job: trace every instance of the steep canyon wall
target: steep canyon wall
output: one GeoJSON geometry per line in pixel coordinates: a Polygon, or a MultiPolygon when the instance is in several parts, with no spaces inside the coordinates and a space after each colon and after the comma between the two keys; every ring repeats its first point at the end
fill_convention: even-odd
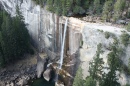
{"type": "MultiPolygon", "coordinates": [[[[38,47],[39,51],[43,51],[42,50],[46,51],[52,60],[59,56],[60,51],[61,47],[61,44],[63,36],[64,26],[66,17],[60,16],[62,17],[57,16],[57,15],[46,10],[46,7],[42,8],[30,0],[0,0],[0,5],[2,5],[7,12],[11,14],[11,16],[15,16],[16,14],[16,5],[18,5],[22,13],[30,35],[33,40],[35,46],[38,47]]],[[[104,65],[107,65],[107,54],[111,51],[106,48],[110,46],[108,45],[111,43],[113,43],[113,38],[111,37],[108,39],[105,38],[104,32],[107,32],[105,31],[112,33],[116,35],[116,37],[120,39],[120,36],[124,30],[123,28],[119,28],[102,24],[92,23],[85,22],[75,18],[70,17],[69,19],[68,17],[68,29],[66,38],[65,49],[65,54],[73,55],[74,54],[77,52],[78,52],[80,56],[79,57],[81,61],[81,66],[83,70],[84,79],[87,75],[89,75],[88,71],[87,73],[89,66],[89,61],[91,61],[94,56],[96,52],[97,46],[100,43],[102,43],[104,52],[101,56],[103,59],[105,63],[104,65]]],[[[128,60],[130,57],[130,46],[128,46],[125,48],[125,52],[126,54],[120,57],[125,65],[128,65],[128,60]]],[[[125,75],[125,73],[121,73],[121,75],[119,81],[122,85],[124,85],[129,82],[130,82],[129,76],[125,75]]],[[[122,43],[121,46],[123,46],[122,43]]]]}

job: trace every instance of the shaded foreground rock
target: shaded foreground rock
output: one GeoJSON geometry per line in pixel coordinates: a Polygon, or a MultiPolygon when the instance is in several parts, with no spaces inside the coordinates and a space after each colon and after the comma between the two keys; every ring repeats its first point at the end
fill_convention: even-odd
{"type": "Polygon", "coordinates": [[[47,65],[46,62],[47,62],[47,58],[45,54],[45,56],[43,55],[39,55],[38,53],[37,58],[37,69],[36,67],[37,74],[37,78],[40,78],[42,74],[45,70],[47,65]]]}
{"type": "Polygon", "coordinates": [[[31,78],[27,76],[22,76],[24,77],[20,78],[17,84],[17,85],[22,86],[26,85],[28,80],[31,78]]]}
{"type": "Polygon", "coordinates": [[[35,72],[36,68],[36,66],[34,65],[35,66],[31,66],[27,68],[26,69],[21,71],[22,72],[17,71],[13,72],[15,71],[8,72],[10,71],[6,72],[8,71],[4,71],[4,73],[0,74],[1,75],[3,76],[0,76],[0,86],[25,86],[27,84],[28,80],[29,80],[36,77],[35,74],[36,70],[35,72]]]}
{"type": "Polygon", "coordinates": [[[50,68],[49,68],[43,73],[43,78],[44,76],[45,80],[49,81],[51,78],[51,73],[52,69],[50,68]]]}
{"type": "Polygon", "coordinates": [[[42,73],[44,69],[43,70],[44,64],[41,62],[40,61],[37,65],[37,78],[40,78],[42,73]]]}
{"type": "Polygon", "coordinates": [[[36,65],[34,59],[35,61],[35,57],[31,58],[29,58],[22,60],[19,62],[9,66],[10,67],[2,68],[0,70],[0,86],[26,86],[26,85],[28,81],[28,80],[32,79],[36,77],[36,73],[35,75],[36,71],[36,65]],[[22,64],[22,65],[20,68],[19,65],[20,65],[22,64]],[[34,60],[33,61],[33,62],[30,61],[34,60]]]}

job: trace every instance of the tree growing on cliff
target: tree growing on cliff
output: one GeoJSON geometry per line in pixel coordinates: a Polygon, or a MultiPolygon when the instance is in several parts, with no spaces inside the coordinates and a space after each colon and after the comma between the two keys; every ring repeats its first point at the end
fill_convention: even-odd
{"type": "Polygon", "coordinates": [[[4,12],[0,11],[0,30],[1,32],[1,28],[3,17],[2,18],[3,13],[4,12]]]}
{"type": "Polygon", "coordinates": [[[19,18],[20,21],[24,21],[24,17],[23,17],[18,5],[16,5],[16,17],[19,18]]]}
{"type": "Polygon", "coordinates": [[[121,69],[121,62],[120,58],[119,58],[121,54],[120,53],[120,48],[118,44],[119,43],[119,39],[118,41],[115,37],[114,40],[113,44],[111,44],[111,50],[107,57],[107,59],[108,57],[107,62],[109,66],[107,67],[102,66],[104,65],[103,59],[101,57],[100,59],[100,54],[104,53],[103,52],[102,49],[102,45],[100,44],[98,44],[97,49],[95,56],[91,62],[90,61],[89,70],[90,76],[89,76],[84,80],[82,79],[82,75],[81,73],[83,72],[78,71],[74,80],[75,85],[74,83],[73,86],[96,86],[98,84],[100,86],[120,86],[120,85],[117,80],[118,80],[118,78],[116,72],[116,71],[120,71],[121,69]],[[104,69],[109,71],[107,72],[109,73],[104,72],[104,69]],[[82,83],[84,84],[79,84],[82,83]]]}
{"type": "Polygon", "coordinates": [[[108,56],[108,62],[109,68],[108,69],[109,71],[106,75],[105,73],[105,77],[103,81],[102,86],[120,86],[120,85],[117,80],[118,80],[117,76],[116,71],[119,71],[121,67],[121,62],[119,58],[119,54],[118,50],[119,46],[117,44],[113,44],[112,47],[112,51],[108,54],[107,58],[108,56]]]}
{"type": "Polygon", "coordinates": [[[87,77],[85,81],[84,82],[84,86],[96,86],[96,81],[91,77],[87,77]]]}
{"type": "Polygon", "coordinates": [[[100,44],[98,44],[97,47],[96,55],[95,56],[92,61],[91,61],[89,65],[89,69],[90,77],[92,77],[92,79],[97,80],[101,80],[101,78],[103,74],[102,69],[103,69],[103,65],[104,63],[102,58],[100,58],[100,54],[104,53],[103,52],[101,48],[102,48],[102,45],[100,44]]]}
{"type": "Polygon", "coordinates": [[[73,86],[84,86],[84,83],[82,82],[84,82],[82,77],[83,75],[82,74],[82,70],[80,66],[76,73],[76,75],[74,79],[73,86]]]}
{"type": "Polygon", "coordinates": [[[129,41],[130,36],[127,32],[123,32],[120,37],[121,39],[122,44],[123,44],[127,47],[130,41],[130,39],[129,41]]]}
{"type": "Polygon", "coordinates": [[[17,14],[17,16],[12,18],[7,13],[3,13],[2,19],[3,18],[1,27],[2,27],[0,31],[0,64],[2,65],[11,61],[13,62],[16,58],[17,59],[22,56],[26,53],[30,53],[31,50],[30,45],[30,39],[28,31],[25,24],[24,23],[22,19],[23,19],[21,15],[22,14],[17,14]]]}

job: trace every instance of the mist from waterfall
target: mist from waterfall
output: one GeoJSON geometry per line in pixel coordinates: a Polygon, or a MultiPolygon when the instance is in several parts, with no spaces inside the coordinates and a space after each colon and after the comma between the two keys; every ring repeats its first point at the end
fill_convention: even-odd
{"type": "Polygon", "coordinates": [[[65,41],[66,37],[66,33],[67,29],[68,19],[66,19],[64,27],[64,30],[63,39],[61,43],[61,48],[60,61],[59,69],[63,68],[62,67],[63,61],[64,49],[65,41]]]}

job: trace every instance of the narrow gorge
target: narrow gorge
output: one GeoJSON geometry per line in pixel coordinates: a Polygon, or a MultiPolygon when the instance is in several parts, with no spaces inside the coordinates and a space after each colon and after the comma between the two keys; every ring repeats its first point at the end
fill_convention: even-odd
{"type": "MultiPolygon", "coordinates": [[[[120,58],[122,62],[122,65],[128,66],[130,55],[130,44],[126,47],[122,42],[121,35],[125,32],[128,34],[130,34],[125,28],[119,26],[115,26],[111,24],[87,22],[78,18],[72,17],[58,16],[55,14],[45,9],[48,7],[44,6],[43,8],[38,5],[37,5],[31,0],[0,0],[0,6],[12,16],[16,16],[16,5],[18,5],[22,14],[25,19],[24,21],[31,37],[33,45],[38,49],[39,57],[36,58],[40,58],[37,62],[37,77],[46,76],[46,78],[45,79],[49,81],[51,76],[48,72],[52,70],[56,72],[55,75],[54,81],[56,81],[56,85],[59,86],[72,86],[76,72],[79,66],[81,67],[84,80],[88,75],[89,77],[89,63],[94,57],[96,53],[97,47],[97,45],[101,43],[102,45],[103,54],[100,55],[101,59],[102,57],[104,62],[104,67],[108,67],[107,56],[111,51],[110,46],[110,45],[114,43],[116,38],[118,41],[118,45],[120,45],[121,49],[123,49],[124,53],[120,55],[120,58]],[[45,61],[47,60],[49,59],[48,63],[45,69],[45,61]],[[40,55],[40,53],[44,53],[47,55],[40,55]],[[109,34],[109,37],[105,36],[109,34]],[[44,73],[43,75],[43,71],[45,71],[44,73]]],[[[120,72],[118,71],[117,70],[117,74],[119,78],[118,82],[123,86],[127,84],[130,84],[130,75],[125,72],[125,70],[120,72]]],[[[109,71],[105,70],[103,71],[107,72],[109,71]]]]}

